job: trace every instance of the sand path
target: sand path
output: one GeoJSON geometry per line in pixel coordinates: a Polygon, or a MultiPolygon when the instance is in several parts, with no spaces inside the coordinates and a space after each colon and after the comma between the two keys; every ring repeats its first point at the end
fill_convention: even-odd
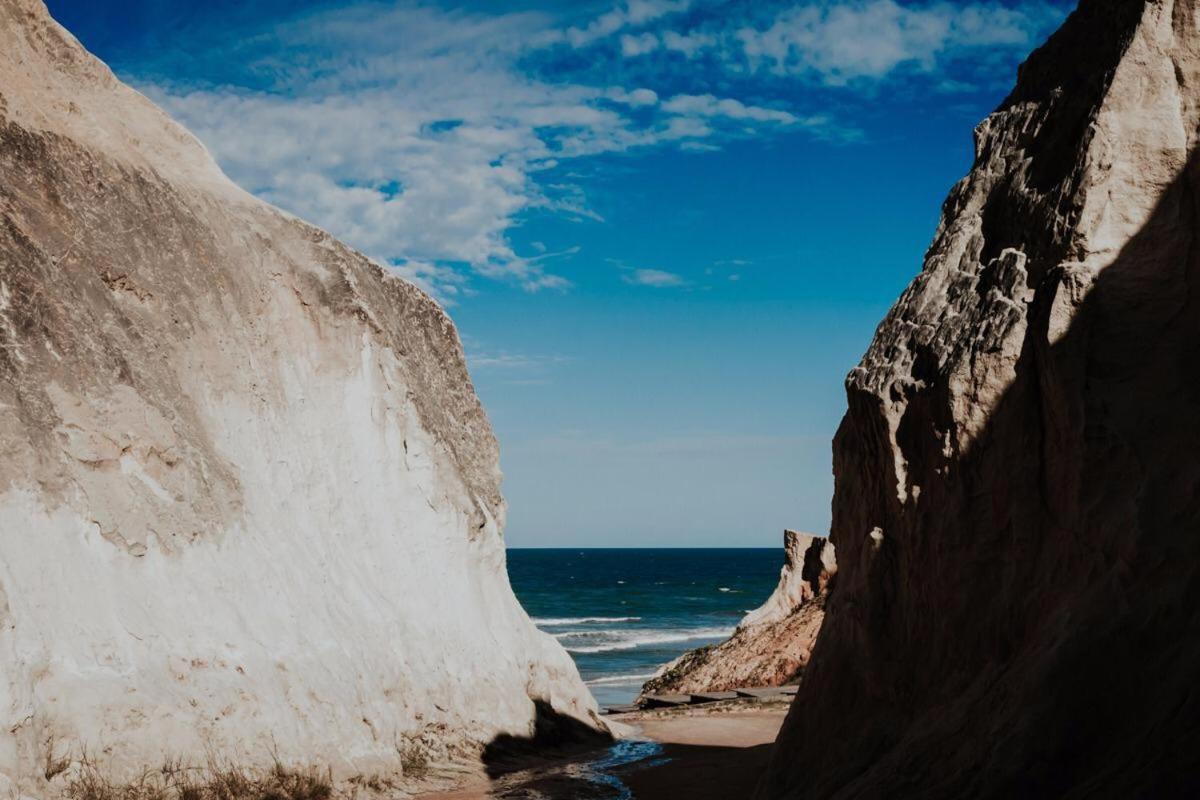
{"type": "Polygon", "coordinates": [[[418,800],[514,800],[538,797],[547,800],[673,800],[743,800],[751,796],[768,759],[771,748],[787,710],[787,702],[750,702],[622,714],[613,719],[633,729],[633,736],[613,749],[588,754],[575,761],[555,761],[533,764],[528,769],[492,780],[480,779],[457,790],[423,795],[418,800]]]}

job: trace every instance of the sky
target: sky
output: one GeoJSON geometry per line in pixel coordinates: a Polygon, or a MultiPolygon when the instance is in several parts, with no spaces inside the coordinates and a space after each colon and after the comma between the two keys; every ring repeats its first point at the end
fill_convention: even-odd
{"type": "Polygon", "coordinates": [[[784,527],[827,533],[832,492],[831,441],[845,408],[844,382],[889,307],[920,268],[946,193],[972,164],[972,128],[1005,98],[1022,59],[1059,25],[1074,4],[1060,0],[756,0],[629,0],[625,2],[368,2],[360,0],[47,0],[51,13],[128,82],[156,101],[201,138],[230,177],[255,194],[326,229],[433,294],[460,328],[472,377],[499,438],[509,510],[508,544],[517,547],[780,546],[784,527]]]}

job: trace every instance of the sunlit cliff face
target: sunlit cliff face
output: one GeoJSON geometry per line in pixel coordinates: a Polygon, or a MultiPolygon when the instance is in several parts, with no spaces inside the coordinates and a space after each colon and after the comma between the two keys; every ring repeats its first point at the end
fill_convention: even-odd
{"type": "Polygon", "coordinates": [[[487,741],[499,732],[528,733],[536,700],[594,726],[593,704],[567,654],[530,624],[507,585],[501,534],[504,517],[496,443],[468,378],[455,328],[434,301],[320,231],[271,208],[229,184],[195,140],[91,57],[32,0],[2,0],[0,9],[0,297],[0,582],[2,592],[0,772],[16,791],[42,791],[46,758],[86,752],[119,774],[177,758],[203,762],[212,755],[331,762],[337,772],[397,769],[407,742],[420,740],[441,755],[487,741]]]}

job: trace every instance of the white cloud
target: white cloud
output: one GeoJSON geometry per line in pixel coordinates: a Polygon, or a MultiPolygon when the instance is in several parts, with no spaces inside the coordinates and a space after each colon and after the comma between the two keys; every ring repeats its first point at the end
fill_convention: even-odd
{"type": "Polygon", "coordinates": [[[667,31],[662,34],[662,44],[666,49],[679,52],[690,58],[695,56],[700,51],[714,46],[717,42],[717,38],[713,35],[704,33],[695,33],[683,34],[673,31],[667,31]]]}
{"type": "Polygon", "coordinates": [[[1056,7],[1033,2],[1022,8],[1011,8],[995,3],[972,2],[901,5],[893,0],[854,0],[838,3],[822,2],[802,4],[780,13],[767,28],[743,27],[736,34],[742,54],[752,69],[765,69],[778,74],[811,75],[830,85],[842,85],[857,79],[881,79],[904,64],[925,72],[934,70],[943,58],[960,56],[971,50],[1001,46],[1027,47],[1045,26],[1047,20],[1062,14],[1056,7]]]}
{"type": "Polygon", "coordinates": [[[622,54],[627,57],[636,57],[656,50],[659,45],[659,40],[656,34],[649,32],[635,35],[625,34],[620,39],[622,54]]]}
{"type": "Polygon", "coordinates": [[[605,95],[611,100],[635,107],[651,106],[657,104],[659,97],[655,91],[645,88],[639,88],[632,91],[628,91],[619,87],[611,87],[605,95]]]}
{"type": "Polygon", "coordinates": [[[720,41],[717,35],[701,32],[682,33],[672,30],[666,30],[660,34],[649,32],[636,35],[627,34],[620,37],[622,53],[627,58],[642,56],[660,49],[681,53],[688,58],[693,58],[701,51],[715,47],[720,41]]]}
{"type": "MultiPolygon", "coordinates": [[[[523,214],[538,209],[576,219],[599,219],[578,186],[539,179],[546,170],[581,157],[666,145],[694,150],[713,149],[728,139],[795,122],[833,129],[827,120],[799,119],[791,113],[708,96],[677,96],[661,104],[659,94],[647,87],[598,86],[540,80],[525,69],[521,59],[564,40],[563,29],[545,15],[520,13],[493,16],[411,5],[383,6],[367,3],[299,18],[264,31],[250,31],[209,57],[243,67],[248,88],[142,84],[143,89],[202,138],[234,180],[268,200],[323,227],[382,262],[406,265],[396,269],[448,301],[466,289],[462,271],[514,281],[527,289],[566,288],[568,281],[550,271],[545,259],[515,251],[508,236],[523,214]]],[[[640,0],[623,5],[578,31],[622,30],[643,25],[688,8],[686,0],[640,0]]]]}
{"type": "Polygon", "coordinates": [[[625,273],[622,278],[625,282],[635,285],[659,288],[684,287],[688,283],[682,276],[666,271],[655,269],[634,269],[625,273]]]}
{"type": "MultiPolygon", "coordinates": [[[[547,199],[529,177],[530,162],[544,154],[544,144],[532,132],[533,121],[524,126],[504,125],[483,116],[466,120],[453,130],[432,134],[426,129],[445,113],[397,105],[391,93],[371,90],[339,96],[299,99],[270,94],[205,91],[157,93],[159,101],[209,145],[225,169],[241,184],[279,206],[316,222],[379,260],[410,259],[419,262],[455,262],[468,264],[484,275],[508,274],[530,289],[556,284],[514,253],[505,236],[514,215],[547,199]]],[[[552,103],[533,104],[528,115],[539,123],[559,119],[572,125],[580,109],[552,103]]],[[[593,126],[603,129],[604,123],[592,117],[593,126]]],[[[444,283],[444,270],[433,277],[444,283]]]]}
{"type": "Polygon", "coordinates": [[[466,357],[471,373],[476,379],[509,387],[537,387],[551,384],[553,375],[558,367],[570,363],[572,359],[562,355],[518,353],[503,350],[495,352],[474,350],[469,341],[466,357]]]}
{"type": "Polygon", "coordinates": [[[467,358],[468,362],[472,368],[482,370],[512,370],[525,371],[529,370],[540,371],[552,366],[567,363],[570,359],[560,355],[536,355],[513,353],[504,351],[495,353],[468,353],[467,358]]]}
{"type": "Polygon", "coordinates": [[[721,148],[715,145],[698,141],[685,141],[680,145],[680,149],[687,152],[704,153],[719,151],[721,148]]]}
{"type": "Polygon", "coordinates": [[[564,39],[576,48],[584,47],[611,36],[627,28],[643,26],[668,15],[686,11],[691,5],[691,0],[629,0],[629,1],[596,18],[584,27],[571,27],[565,32],[564,39]]]}
{"type": "Polygon", "coordinates": [[[389,266],[381,265],[413,283],[440,301],[443,305],[452,306],[455,302],[454,298],[460,294],[465,279],[463,275],[450,268],[426,262],[406,260],[389,266]]]}
{"type": "MultiPolygon", "coordinates": [[[[754,24],[743,17],[711,17],[690,30],[670,29],[621,36],[622,53],[629,59],[663,49],[694,59],[702,53],[713,53],[733,74],[746,75],[764,71],[778,75],[813,78],[829,86],[886,79],[901,68],[927,73],[937,72],[950,60],[980,56],[984,62],[998,53],[1029,48],[1066,15],[1063,3],[1050,0],[1024,0],[1016,6],[978,0],[924,2],[904,4],[891,0],[802,0],[754,24]]],[[[942,78],[937,87],[941,91],[977,88],[970,83],[942,78]]],[[[968,65],[968,73],[980,65],[968,65]]]]}
{"type": "Polygon", "coordinates": [[[683,115],[702,117],[725,117],[730,119],[789,124],[797,122],[798,118],[791,112],[755,106],[748,106],[735,99],[729,98],[720,99],[710,94],[703,95],[677,95],[662,104],[664,110],[683,115]]]}

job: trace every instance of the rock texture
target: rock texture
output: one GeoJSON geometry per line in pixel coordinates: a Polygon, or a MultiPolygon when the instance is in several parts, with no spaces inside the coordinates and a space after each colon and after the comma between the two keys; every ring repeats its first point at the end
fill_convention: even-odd
{"type": "Polygon", "coordinates": [[[1200,458],[1200,172],[1196,152],[1200,115],[1200,4],[1195,0],[1083,0],[1064,26],[1022,66],[1015,91],[977,128],[975,168],[951,193],[923,270],[880,326],[864,359],[846,381],[849,408],[834,443],[835,490],[832,533],[840,575],[810,667],[777,744],[762,795],[769,798],[930,797],[1196,797],[1200,778],[1200,458]]]}
{"type": "Polygon", "coordinates": [[[788,530],[785,534],[785,562],[778,586],[766,603],[746,616],[731,637],[724,642],[690,651],[664,667],[657,676],[644,685],[642,694],[685,693],[728,690],[745,687],[774,687],[792,684],[800,678],[808,662],[824,617],[825,602],[837,569],[833,545],[823,538],[788,530]]]}
{"type": "Polygon", "coordinates": [[[229,183],[197,141],[113,75],[52,20],[39,0],[0,0],[0,758],[0,779],[32,792],[46,759],[87,752],[118,772],[211,754],[261,762],[271,757],[332,764],[335,772],[394,769],[410,738],[445,744],[529,733],[538,703],[594,725],[594,706],[566,652],[529,622],[508,586],[501,533],[505,513],[495,439],[472,388],[454,326],[435,302],[321,231],[267,206],[229,183]]]}

